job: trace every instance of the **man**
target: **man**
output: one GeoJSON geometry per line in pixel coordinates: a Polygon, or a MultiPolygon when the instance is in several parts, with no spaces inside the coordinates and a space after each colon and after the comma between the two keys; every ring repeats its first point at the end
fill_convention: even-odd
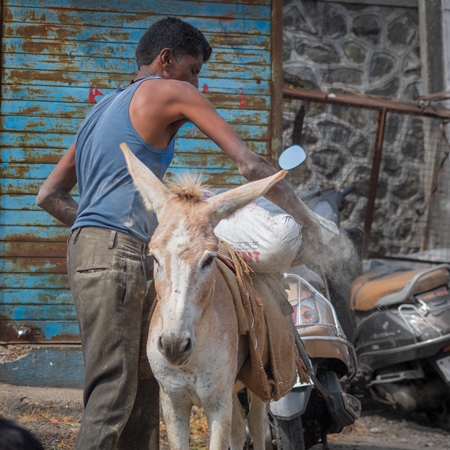
{"type": "MultiPolygon", "coordinates": [[[[218,114],[198,88],[198,76],[203,65],[210,57],[212,50],[200,31],[180,19],[166,18],[156,23],[147,30],[137,46],[136,57],[139,70],[135,80],[125,89],[120,89],[101,100],[90,112],[78,131],[76,139],[40,189],[36,204],[73,229],[68,244],[68,273],[80,328],[85,366],[84,415],[75,448],[79,450],[120,448],[127,449],[142,449],[157,446],[158,400],[155,381],[142,370],[138,377],[139,349],[146,283],[144,260],[147,246],[156,225],[150,221],[128,173],[119,145],[123,141],[161,180],[173,156],[174,137],[181,126],[190,121],[217,144],[236,164],[241,174],[250,181],[266,177],[274,173],[276,169],[264,159],[250,151],[234,131],[218,114]],[[69,193],[78,182],[81,204],[76,203],[69,193]],[[149,414],[153,413],[151,426],[144,426],[149,414]]],[[[299,200],[287,183],[283,180],[266,196],[295,217],[308,235],[318,234],[315,219],[299,200]]]]}

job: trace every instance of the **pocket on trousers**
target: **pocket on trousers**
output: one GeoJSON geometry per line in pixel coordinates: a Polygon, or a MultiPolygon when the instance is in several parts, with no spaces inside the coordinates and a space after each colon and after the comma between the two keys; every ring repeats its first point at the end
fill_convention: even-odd
{"type": "Polygon", "coordinates": [[[114,255],[114,249],[109,249],[105,241],[96,241],[85,239],[81,236],[78,237],[76,244],[69,244],[68,250],[70,269],[73,274],[89,275],[90,274],[101,273],[108,270],[112,267],[114,255]]]}
{"type": "Polygon", "coordinates": [[[87,274],[103,272],[107,270],[108,270],[109,266],[92,266],[90,267],[83,268],[79,268],[75,271],[78,273],[83,274],[87,274]]]}

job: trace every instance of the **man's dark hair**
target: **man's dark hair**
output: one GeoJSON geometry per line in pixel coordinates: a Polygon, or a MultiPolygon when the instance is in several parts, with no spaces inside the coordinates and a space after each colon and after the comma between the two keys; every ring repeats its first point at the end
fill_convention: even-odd
{"type": "Polygon", "coordinates": [[[9,420],[0,417],[0,450],[44,450],[43,446],[34,436],[31,432],[21,427],[9,420]]]}
{"type": "Polygon", "coordinates": [[[208,60],[212,52],[211,48],[201,31],[190,24],[174,17],[168,17],[158,21],[151,26],[141,38],[136,49],[135,56],[139,68],[143,65],[151,64],[161,51],[165,48],[171,49],[174,56],[177,60],[184,54],[192,55],[203,54],[204,63],[208,60]]]}

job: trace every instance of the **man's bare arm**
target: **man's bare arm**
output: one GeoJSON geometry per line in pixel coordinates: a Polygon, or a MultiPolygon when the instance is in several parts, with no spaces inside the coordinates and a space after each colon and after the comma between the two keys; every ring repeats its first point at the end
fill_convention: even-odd
{"type": "Polygon", "coordinates": [[[72,226],[75,221],[77,215],[78,205],[76,201],[71,197],[70,192],[77,182],[75,167],[75,143],[70,146],[68,150],[43,184],[38,193],[36,200],[36,204],[51,215],[68,226],[72,226]]]}
{"type": "MultiPolygon", "coordinates": [[[[276,172],[275,167],[262,157],[249,150],[231,126],[224,120],[220,116],[202,94],[193,88],[189,94],[184,96],[180,106],[182,113],[204,133],[218,145],[236,164],[241,175],[250,181],[267,177],[276,172]]],[[[315,216],[297,196],[287,181],[282,180],[271,188],[265,196],[271,201],[279,206],[294,217],[296,221],[305,227],[317,231],[319,226],[315,216]]]]}
{"type": "MultiPolygon", "coordinates": [[[[275,167],[262,157],[249,150],[234,130],[226,121],[222,119],[205,97],[197,91],[191,98],[185,97],[189,104],[182,106],[185,116],[219,146],[236,164],[241,175],[250,181],[267,177],[276,172],[275,167]]],[[[316,258],[323,251],[323,246],[319,222],[314,214],[295,193],[287,181],[281,180],[266,193],[265,197],[280,207],[292,216],[302,227],[303,243],[301,253],[296,256],[297,263],[307,263],[316,258]]]]}

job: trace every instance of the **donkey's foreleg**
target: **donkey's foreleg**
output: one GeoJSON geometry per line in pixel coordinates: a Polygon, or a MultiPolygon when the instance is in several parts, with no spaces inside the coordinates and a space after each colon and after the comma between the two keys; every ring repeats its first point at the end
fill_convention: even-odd
{"type": "Polygon", "coordinates": [[[254,450],[265,450],[265,442],[268,424],[268,405],[259,398],[255,394],[251,393],[251,400],[249,401],[250,407],[247,419],[250,435],[252,439],[254,450]]]}
{"type": "Polygon", "coordinates": [[[190,436],[190,415],[192,407],[192,403],[188,400],[184,401],[177,398],[176,400],[168,395],[161,389],[160,396],[162,409],[164,420],[166,427],[169,444],[171,450],[189,450],[190,436]]]}
{"type": "Polygon", "coordinates": [[[224,395],[213,402],[209,402],[204,407],[208,422],[210,434],[210,450],[228,450],[229,446],[232,417],[232,388],[228,391],[224,391],[224,395]]]}

